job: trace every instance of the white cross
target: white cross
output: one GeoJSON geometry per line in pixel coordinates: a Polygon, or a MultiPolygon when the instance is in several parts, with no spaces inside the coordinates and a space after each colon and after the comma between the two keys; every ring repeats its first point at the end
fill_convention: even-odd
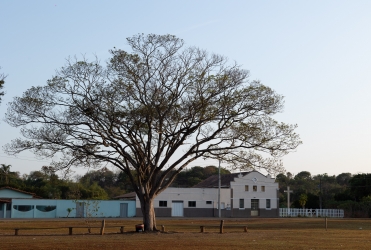
{"type": "Polygon", "coordinates": [[[285,193],[287,193],[287,200],[288,214],[290,214],[290,193],[293,193],[292,189],[291,191],[290,188],[291,187],[287,186],[287,190],[284,190],[285,193]]]}

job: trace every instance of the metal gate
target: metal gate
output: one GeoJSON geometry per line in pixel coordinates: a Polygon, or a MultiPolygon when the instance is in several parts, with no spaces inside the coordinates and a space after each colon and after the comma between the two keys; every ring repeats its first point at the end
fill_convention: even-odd
{"type": "Polygon", "coordinates": [[[183,201],[172,201],[172,216],[177,217],[182,217],[184,216],[183,213],[184,208],[183,201]]]}
{"type": "Polygon", "coordinates": [[[128,204],[126,203],[120,203],[120,217],[125,218],[129,217],[128,216],[128,204]]]}
{"type": "Polygon", "coordinates": [[[76,217],[80,218],[84,218],[84,202],[76,202],[76,217]]]}

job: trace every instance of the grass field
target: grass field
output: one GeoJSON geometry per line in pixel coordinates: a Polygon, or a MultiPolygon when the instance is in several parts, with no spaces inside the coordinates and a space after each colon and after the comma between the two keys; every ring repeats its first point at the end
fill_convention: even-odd
{"type": "MultiPolygon", "coordinates": [[[[123,220],[113,219],[106,219],[106,226],[118,226],[106,228],[105,235],[101,236],[98,228],[93,228],[89,235],[86,229],[74,229],[73,235],[68,235],[68,227],[86,225],[85,221],[80,219],[40,220],[0,220],[0,249],[141,249],[252,249],[256,250],[267,249],[371,249],[371,219],[328,219],[328,227],[326,231],[324,218],[288,218],[266,219],[234,219],[228,218],[224,219],[225,225],[242,226],[240,227],[224,228],[224,234],[219,234],[219,228],[207,226],[219,226],[220,220],[216,219],[201,219],[197,218],[177,219],[167,218],[169,219],[158,218],[157,225],[161,230],[161,225],[165,225],[165,233],[135,233],[135,225],[141,222],[137,217],[123,220]],[[14,236],[14,228],[25,228],[29,230],[20,230],[18,236],[14,236]],[[119,234],[119,226],[125,226],[125,234],[119,234]],[[200,233],[200,225],[206,226],[206,232],[200,233]],[[243,226],[248,226],[248,233],[244,232],[243,226]],[[50,228],[48,229],[34,229],[36,228],[50,228]]],[[[89,222],[93,226],[100,226],[101,220],[89,222]]]]}

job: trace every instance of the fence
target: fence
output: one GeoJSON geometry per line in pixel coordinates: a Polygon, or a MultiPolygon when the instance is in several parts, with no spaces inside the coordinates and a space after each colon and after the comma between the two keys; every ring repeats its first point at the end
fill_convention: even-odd
{"type": "Polygon", "coordinates": [[[289,208],[280,208],[279,211],[279,216],[282,217],[324,217],[343,218],[344,216],[344,210],[340,209],[311,209],[293,208],[287,209],[289,208]]]}

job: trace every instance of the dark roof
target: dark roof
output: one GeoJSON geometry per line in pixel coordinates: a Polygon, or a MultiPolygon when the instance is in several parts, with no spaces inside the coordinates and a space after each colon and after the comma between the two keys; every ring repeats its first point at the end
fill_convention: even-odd
{"type": "MultiPolygon", "coordinates": [[[[219,180],[218,175],[212,175],[212,176],[193,186],[193,188],[218,188],[218,182],[219,180]]],[[[241,174],[243,176],[251,172],[241,172],[243,173],[239,173],[225,174],[221,175],[221,187],[224,188],[229,188],[230,186],[230,182],[232,181],[241,174]]]]}
{"type": "Polygon", "coordinates": [[[0,203],[11,203],[11,199],[2,199],[4,198],[0,199],[0,203]]]}
{"type": "Polygon", "coordinates": [[[136,197],[136,193],[134,192],[129,192],[131,193],[127,193],[119,196],[114,197],[114,199],[131,199],[129,200],[134,199],[135,201],[136,197]]]}

